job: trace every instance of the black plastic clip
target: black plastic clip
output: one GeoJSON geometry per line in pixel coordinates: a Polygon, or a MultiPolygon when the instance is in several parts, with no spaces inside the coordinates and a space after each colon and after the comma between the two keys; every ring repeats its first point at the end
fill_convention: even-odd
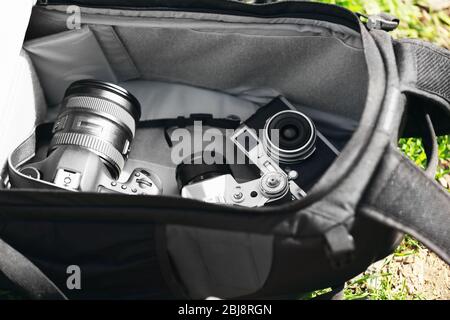
{"type": "Polygon", "coordinates": [[[366,27],[370,30],[377,30],[392,31],[396,29],[398,27],[400,20],[396,17],[390,14],[382,12],[382,13],[370,15],[367,16],[362,14],[358,15],[367,19],[365,23],[366,27]]]}
{"type": "Polygon", "coordinates": [[[193,121],[199,121],[206,122],[211,120],[212,118],[213,120],[213,116],[212,114],[202,113],[192,113],[189,118],[193,121]]]}
{"type": "Polygon", "coordinates": [[[334,227],[326,232],[325,235],[327,253],[329,257],[334,268],[339,269],[351,263],[354,257],[354,253],[355,247],[354,240],[344,225],[339,225],[334,227]]]}

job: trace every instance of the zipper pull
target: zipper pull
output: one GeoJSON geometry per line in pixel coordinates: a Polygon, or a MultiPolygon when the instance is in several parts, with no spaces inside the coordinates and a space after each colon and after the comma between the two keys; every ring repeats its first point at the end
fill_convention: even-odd
{"type": "Polygon", "coordinates": [[[366,27],[370,30],[377,30],[392,31],[396,29],[398,27],[400,20],[396,17],[392,15],[387,13],[381,12],[382,13],[370,15],[358,14],[361,17],[363,17],[367,19],[365,23],[366,27]]]}

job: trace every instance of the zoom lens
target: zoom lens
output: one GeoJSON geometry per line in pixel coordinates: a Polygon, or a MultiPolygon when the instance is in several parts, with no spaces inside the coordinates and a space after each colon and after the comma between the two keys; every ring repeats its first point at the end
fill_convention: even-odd
{"type": "Polygon", "coordinates": [[[307,158],[314,152],[315,148],[316,134],[316,130],[314,125],[310,118],[298,111],[288,110],[277,113],[268,119],[264,128],[263,139],[263,144],[265,149],[269,156],[278,161],[285,164],[294,163],[307,158]]]}
{"type": "Polygon", "coordinates": [[[140,104],[134,96],[124,89],[116,85],[96,80],[82,80],[74,83],[66,90],[59,114],[53,128],[53,135],[50,145],[50,153],[59,147],[66,146],[77,147],[88,150],[98,155],[106,165],[114,178],[118,178],[128,156],[130,145],[135,135],[136,125],[141,115],[140,104]]]}

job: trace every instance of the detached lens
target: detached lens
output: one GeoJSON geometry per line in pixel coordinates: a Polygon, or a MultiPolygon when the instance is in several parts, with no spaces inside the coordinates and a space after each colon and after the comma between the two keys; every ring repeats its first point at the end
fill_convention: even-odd
{"type": "Polygon", "coordinates": [[[294,163],[307,158],[314,152],[315,148],[316,132],[315,127],[310,118],[298,111],[286,110],[278,113],[268,119],[264,128],[263,142],[267,153],[274,159],[282,163],[294,163]]]}

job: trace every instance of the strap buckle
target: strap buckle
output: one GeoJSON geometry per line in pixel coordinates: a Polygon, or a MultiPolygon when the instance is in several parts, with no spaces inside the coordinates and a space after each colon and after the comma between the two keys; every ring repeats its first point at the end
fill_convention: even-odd
{"type": "Polygon", "coordinates": [[[339,225],[327,231],[325,234],[326,245],[327,243],[326,249],[327,253],[332,265],[335,269],[339,269],[344,267],[351,263],[354,257],[355,245],[353,237],[349,233],[347,229],[344,225],[339,225]]]}
{"type": "Polygon", "coordinates": [[[378,14],[368,15],[359,14],[360,17],[363,17],[367,19],[365,23],[366,27],[370,30],[377,30],[392,31],[396,29],[398,27],[400,20],[396,17],[392,15],[387,13],[382,12],[378,14]]]}
{"type": "Polygon", "coordinates": [[[190,114],[189,118],[194,121],[199,121],[206,122],[214,118],[212,114],[202,113],[193,113],[191,114],[190,114]]]}

